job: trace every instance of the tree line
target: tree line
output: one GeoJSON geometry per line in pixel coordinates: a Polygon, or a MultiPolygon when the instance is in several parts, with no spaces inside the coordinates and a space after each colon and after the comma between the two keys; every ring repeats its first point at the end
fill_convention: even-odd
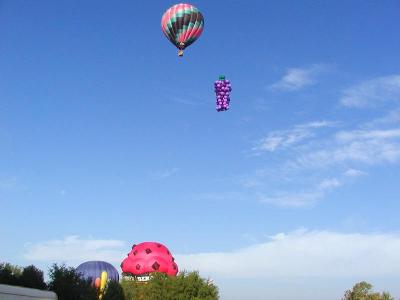
{"type": "Polygon", "coordinates": [[[346,291],[344,296],[341,300],[396,300],[387,292],[381,292],[383,293],[375,292],[372,290],[373,286],[369,283],[363,281],[354,285],[352,289],[346,291]]]}
{"type": "MultiPolygon", "coordinates": [[[[101,300],[134,300],[138,299],[143,300],[215,300],[219,299],[218,287],[210,281],[200,277],[199,272],[181,272],[175,277],[171,277],[161,273],[154,273],[147,283],[140,282],[136,280],[121,280],[121,282],[111,281],[108,283],[104,294],[101,300]]],[[[45,283],[43,271],[32,265],[23,268],[6,263],[0,263],[0,284],[5,284],[52,291],[56,293],[59,300],[98,300],[98,290],[92,284],[90,280],[85,280],[78,274],[74,268],[63,265],[53,264],[49,271],[49,281],[45,283]]]]}
{"type": "MultiPolygon", "coordinates": [[[[102,300],[213,300],[219,299],[218,287],[210,281],[200,277],[199,272],[181,272],[175,277],[171,277],[161,273],[154,273],[149,281],[145,283],[135,280],[109,281],[102,300]]],[[[52,291],[56,293],[59,300],[98,300],[98,290],[92,285],[90,280],[85,280],[76,272],[75,268],[54,264],[49,270],[49,281],[45,283],[44,276],[44,272],[32,265],[23,268],[7,263],[0,263],[0,284],[5,284],[52,291]]],[[[345,292],[342,300],[396,300],[387,292],[380,293],[373,291],[373,285],[364,281],[355,284],[352,289],[345,292]]]]}

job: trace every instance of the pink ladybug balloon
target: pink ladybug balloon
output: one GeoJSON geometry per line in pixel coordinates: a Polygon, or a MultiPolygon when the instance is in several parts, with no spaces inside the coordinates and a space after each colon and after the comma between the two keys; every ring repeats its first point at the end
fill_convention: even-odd
{"type": "Polygon", "coordinates": [[[171,276],[175,276],[178,272],[178,267],[174,260],[174,259],[167,247],[166,247],[160,243],[154,242],[144,242],[137,245],[133,245],[131,251],[121,264],[121,268],[124,273],[129,273],[135,276],[138,276],[154,272],[159,272],[167,274],[171,276]]]}

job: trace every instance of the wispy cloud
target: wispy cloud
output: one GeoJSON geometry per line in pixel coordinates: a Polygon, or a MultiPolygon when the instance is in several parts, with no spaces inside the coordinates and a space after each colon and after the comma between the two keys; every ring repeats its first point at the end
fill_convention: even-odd
{"type": "Polygon", "coordinates": [[[119,240],[93,239],[83,239],[78,236],[68,236],[61,240],[54,240],[31,244],[26,244],[26,252],[24,255],[25,259],[32,261],[57,262],[64,262],[71,265],[75,265],[88,260],[103,260],[111,262],[115,264],[119,264],[124,256],[125,251],[129,248],[126,242],[119,240]]]}
{"type": "Polygon", "coordinates": [[[395,163],[399,161],[400,157],[400,129],[389,129],[385,130],[365,130],[343,131],[337,133],[333,140],[325,144],[323,148],[313,151],[309,149],[306,153],[302,154],[290,165],[303,168],[318,168],[336,165],[342,165],[360,163],[368,165],[375,165],[381,163],[395,163]]]}
{"type": "Polygon", "coordinates": [[[335,178],[330,178],[322,181],[316,186],[312,189],[302,191],[294,193],[285,193],[281,192],[274,196],[266,196],[259,193],[259,200],[262,202],[267,203],[281,207],[294,207],[294,208],[311,206],[315,204],[319,200],[324,197],[326,193],[335,188],[339,187],[341,184],[339,180],[335,178]]]}
{"type": "MultiPolygon", "coordinates": [[[[355,179],[372,172],[372,168],[379,165],[395,164],[400,162],[400,127],[393,127],[397,123],[389,123],[373,122],[361,124],[354,129],[339,130],[336,123],[324,121],[314,122],[298,125],[286,130],[279,130],[268,133],[266,137],[260,139],[252,151],[259,155],[265,152],[277,152],[285,149],[284,155],[274,156],[274,161],[270,160],[268,168],[261,169],[241,179],[240,183],[262,202],[282,207],[303,207],[312,206],[328,195],[328,191],[346,184],[353,183],[355,179]],[[320,183],[316,180],[323,178],[336,178],[336,181],[320,183]],[[325,130],[322,135],[320,130],[325,127],[330,127],[329,131],[325,130]],[[388,128],[388,124],[393,128],[388,128]]],[[[396,119],[397,113],[390,114],[391,120],[396,119]]],[[[346,124],[340,123],[342,129],[346,124]]]]}
{"type": "Polygon", "coordinates": [[[17,179],[14,177],[10,177],[12,178],[0,178],[0,189],[10,189],[16,187],[17,183],[17,179]]]}
{"type": "Polygon", "coordinates": [[[395,138],[399,138],[400,136],[400,127],[399,129],[395,128],[397,129],[377,130],[360,130],[348,131],[344,131],[337,133],[336,138],[339,142],[344,142],[344,143],[356,140],[368,140],[373,139],[382,140],[395,138]]]}
{"type": "MultiPolygon", "coordinates": [[[[372,276],[400,276],[400,234],[378,233],[365,234],[355,233],[344,233],[328,231],[308,231],[303,229],[287,233],[279,233],[270,237],[268,241],[239,249],[225,252],[195,253],[182,255],[175,253],[176,260],[181,270],[199,270],[203,276],[210,276],[214,278],[237,278],[241,279],[291,277],[317,276],[322,278],[372,276]],[[244,267],[251,267],[246,272],[240,272],[244,267]]],[[[113,263],[117,268],[130,249],[128,243],[119,240],[91,239],[83,239],[76,236],[70,236],[60,240],[47,241],[27,246],[25,258],[31,261],[39,261],[47,263],[62,262],[75,266],[87,260],[103,260],[113,263]]]]}
{"type": "Polygon", "coordinates": [[[191,106],[199,106],[207,104],[208,102],[206,97],[197,93],[193,93],[189,90],[183,89],[175,90],[177,89],[168,89],[163,91],[164,96],[167,101],[175,102],[176,103],[191,106]]]}
{"type": "Polygon", "coordinates": [[[238,199],[243,199],[243,194],[239,192],[235,191],[228,190],[226,191],[208,192],[189,195],[189,198],[197,202],[230,202],[234,201],[238,199]]]}
{"type": "MultiPolygon", "coordinates": [[[[266,153],[273,159],[269,159],[268,165],[240,179],[240,184],[262,202],[282,207],[297,207],[312,206],[328,195],[328,192],[345,184],[354,183],[355,179],[373,173],[374,166],[396,164],[400,162],[400,112],[399,108],[400,100],[400,75],[391,75],[366,81],[345,90],[341,99],[341,104],[346,106],[361,107],[374,107],[380,104],[390,102],[396,104],[383,109],[391,109],[384,116],[350,125],[343,122],[318,121],[295,125],[287,129],[272,131],[257,141],[251,152],[257,155],[266,153]],[[319,178],[336,178],[337,181],[318,183],[319,178]],[[269,154],[280,152],[273,157],[269,154]]],[[[308,76],[314,73],[307,69],[301,70],[290,70],[282,80],[273,86],[282,88],[296,89],[305,84],[312,84],[308,76]]]]}
{"type": "Polygon", "coordinates": [[[203,102],[197,100],[190,97],[176,96],[172,96],[168,98],[170,101],[175,102],[181,104],[193,106],[196,106],[204,104],[203,102]]]}
{"type": "Polygon", "coordinates": [[[400,235],[379,233],[365,234],[354,233],[349,234],[327,231],[312,231],[301,230],[293,232],[277,234],[271,237],[269,241],[233,251],[194,254],[188,255],[177,255],[176,257],[181,269],[200,270],[203,274],[214,277],[218,277],[246,279],[259,278],[298,277],[317,276],[321,278],[332,278],[337,277],[341,278],[379,276],[400,276],[400,255],[400,235]],[[241,271],[244,267],[249,269],[241,271]]]}
{"type": "Polygon", "coordinates": [[[298,90],[306,86],[314,85],[316,82],[316,76],[327,68],[322,65],[314,65],[307,68],[289,68],[284,76],[277,82],[269,86],[271,89],[291,91],[298,90]]]}
{"type": "Polygon", "coordinates": [[[263,151],[273,152],[279,149],[286,148],[297,144],[308,138],[313,137],[315,130],[325,127],[330,127],[335,125],[337,123],[326,121],[320,121],[316,122],[312,122],[304,124],[296,125],[292,129],[284,130],[273,131],[267,134],[267,136],[258,141],[256,146],[251,150],[258,152],[263,151]]]}
{"type": "Polygon", "coordinates": [[[374,107],[385,102],[393,101],[400,102],[400,75],[390,75],[392,76],[381,77],[366,81],[351,87],[345,90],[342,97],[340,101],[342,105],[350,107],[364,108],[369,107],[374,107]]]}
{"type": "Polygon", "coordinates": [[[384,116],[373,120],[368,122],[365,124],[363,124],[363,127],[368,128],[373,128],[377,126],[383,126],[392,125],[400,122],[400,109],[398,108],[397,108],[390,111],[384,116]]]}
{"type": "Polygon", "coordinates": [[[363,171],[355,169],[349,168],[351,169],[346,170],[344,173],[345,176],[350,177],[357,177],[365,175],[367,175],[367,173],[363,171]]]}
{"type": "Polygon", "coordinates": [[[170,168],[172,169],[161,170],[154,172],[151,175],[152,178],[155,179],[160,180],[168,178],[172,176],[178,172],[179,170],[179,168],[170,168]]]}

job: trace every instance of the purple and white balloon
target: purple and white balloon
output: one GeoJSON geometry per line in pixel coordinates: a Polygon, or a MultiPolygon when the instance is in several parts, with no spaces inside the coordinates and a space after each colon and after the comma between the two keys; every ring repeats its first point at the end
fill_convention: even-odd
{"type": "Polygon", "coordinates": [[[215,91],[216,95],[216,109],[218,112],[223,111],[225,111],[229,109],[230,100],[231,84],[229,80],[226,80],[224,76],[220,76],[219,80],[215,81],[214,84],[215,91]]]}

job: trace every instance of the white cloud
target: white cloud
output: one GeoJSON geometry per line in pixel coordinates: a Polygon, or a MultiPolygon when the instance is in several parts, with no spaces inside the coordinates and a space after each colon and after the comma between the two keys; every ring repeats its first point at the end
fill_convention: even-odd
{"type": "MultiPolygon", "coordinates": [[[[327,189],[321,188],[330,183],[335,188],[350,181],[350,177],[355,178],[368,173],[358,170],[380,165],[395,164],[400,162],[400,128],[396,127],[382,129],[382,127],[369,125],[361,126],[354,130],[343,130],[334,132],[337,122],[320,121],[297,125],[289,129],[273,131],[258,142],[257,146],[251,149],[257,154],[264,152],[275,152],[282,149],[291,150],[286,152],[283,161],[275,161],[266,168],[268,172],[256,172],[249,176],[245,177],[241,181],[242,186],[251,190],[257,197],[262,202],[284,207],[295,207],[312,206],[327,195],[327,189]],[[315,178],[332,177],[340,178],[340,182],[326,182],[319,185],[315,183],[315,178]],[[325,127],[334,128],[322,138],[319,130],[325,127]],[[282,182],[289,185],[290,189],[284,190],[280,187],[274,191],[273,186],[282,186],[282,182]],[[264,193],[266,184],[268,188],[268,194],[264,193]],[[279,176],[280,183],[276,183],[279,176]]],[[[397,114],[390,114],[392,120],[396,118],[397,114]]]]}
{"type": "Polygon", "coordinates": [[[314,136],[314,131],[320,128],[333,126],[336,123],[325,121],[319,121],[317,122],[312,122],[304,124],[296,125],[292,129],[286,130],[280,130],[271,132],[257,143],[257,146],[252,149],[254,151],[266,151],[273,152],[279,149],[286,148],[297,144],[301,142],[306,139],[314,136]]]}
{"type": "Polygon", "coordinates": [[[271,204],[280,207],[284,207],[288,208],[289,207],[294,208],[310,206],[314,204],[324,196],[324,192],[317,190],[313,191],[302,191],[295,193],[283,193],[281,192],[274,196],[267,196],[259,194],[259,198],[260,202],[271,204]]]}
{"type": "Polygon", "coordinates": [[[86,239],[82,239],[78,236],[68,236],[61,240],[54,240],[33,244],[28,244],[26,253],[24,255],[25,259],[33,261],[58,262],[64,262],[68,264],[75,265],[90,260],[102,260],[117,264],[118,266],[124,257],[125,251],[130,248],[124,241],[116,240],[86,239]]]}
{"type": "Polygon", "coordinates": [[[389,125],[400,122],[400,109],[395,109],[391,111],[384,116],[371,121],[366,123],[364,126],[364,127],[368,128],[375,127],[381,125],[389,125]]]}
{"type": "Polygon", "coordinates": [[[342,184],[335,178],[330,178],[322,181],[318,186],[319,190],[323,190],[323,191],[338,187],[342,184]]]}
{"type": "Polygon", "coordinates": [[[270,88],[274,89],[283,90],[297,90],[303,88],[303,87],[312,85],[316,83],[315,77],[326,68],[321,65],[314,65],[308,68],[289,68],[283,78],[277,82],[271,85],[270,88]]]}
{"type": "Polygon", "coordinates": [[[350,177],[357,177],[365,175],[367,175],[367,173],[360,170],[349,168],[351,169],[346,170],[344,173],[345,176],[350,177]]]}
{"type": "Polygon", "coordinates": [[[319,168],[336,165],[342,165],[359,163],[369,165],[374,165],[382,163],[395,163],[399,161],[400,157],[400,129],[389,129],[385,130],[366,130],[344,131],[338,132],[335,136],[333,142],[327,143],[323,148],[313,151],[309,149],[295,160],[295,162],[288,165],[303,168],[319,168]]]}
{"type": "Polygon", "coordinates": [[[326,195],[326,193],[335,188],[341,186],[341,182],[335,178],[328,178],[330,179],[325,179],[318,184],[312,189],[300,191],[295,193],[290,193],[280,192],[273,196],[266,196],[261,194],[260,193],[258,197],[261,202],[267,203],[281,207],[289,207],[296,208],[300,207],[311,206],[326,195]]]}
{"type": "Polygon", "coordinates": [[[400,127],[399,129],[395,128],[397,129],[377,130],[365,130],[343,131],[339,132],[336,134],[336,138],[339,142],[343,142],[345,143],[350,141],[361,140],[372,140],[374,139],[379,140],[386,139],[399,138],[400,136],[400,127]]]}
{"type": "MultiPolygon", "coordinates": [[[[400,277],[400,233],[345,233],[329,231],[309,231],[304,229],[286,233],[279,233],[272,236],[267,241],[242,248],[229,251],[183,254],[173,253],[180,270],[197,271],[204,277],[211,277],[221,289],[222,299],[245,299],[245,295],[251,295],[255,299],[264,299],[262,294],[254,294],[253,287],[249,288],[254,281],[262,282],[267,281],[268,285],[258,284],[259,292],[279,295],[276,299],[293,299],[293,291],[280,289],[276,290],[273,286],[298,282],[307,285],[307,289],[298,290],[296,297],[300,299],[336,299],[328,295],[342,295],[345,289],[361,279],[375,278],[396,279],[400,277]],[[235,280],[242,282],[242,289],[232,298],[230,294],[235,290],[235,280]],[[308,295],[306,290],[315,287],[316,282],[321,288],[318,294],[308,295]],[[332,289],[333,280],[338,280],[343,283],[332,289]]],[[[82,239],[76,236],[71,236],[63,239],[44,242],[28,245],[25,258],[31,261],[44,261],[48,266],[55,262],[64,262],[68,265],[76,266],[84,261],[96,259],[103,260],[113,263],[119,271],[120,263],[130,249],[130,245],[123,241],[99,239],[82,239]]],[[[393,286],[387,285],[391,291],[393,286]]]]}
{"type": "MultiPolygon", "coordinates": [[[[378,233],[365,234],[357,233],[343,233],[327,231],[316,231],[298,230],[290,233],[279,233],[273,236],[266,242],[227,252],[196,253],[180,255],[175,253],[176,260],[181,270],[199,270],[203,276],[249,279],[256,278],[264,278],[317,276],[321,278],[363,276],[400,276],[400,234],[378,233]]],[[[130,247],[126,242],[115,240],[106,240],[82,239],[76,236],[70,236],[63,239],[44,242],[28,246],[25,258],[34,261],[44,261],[50,263],[57,261],[80,263],[87,260],[103,260],[118,264],[122,261],[130,247]]]]}
{"type": "Polygon", "coordinates": [[[261,278],[274,280],[279,277],[291,278],[313,276],[321,278],[330,278],[337,277],[344,278],[362,276],[389,276],[400,277],[400,235],[379,233],[365,234],[354,233],[350,234],[326,231],[306,231],[302,230],[286,234],[281,233],[274,236],[267,242],[228,252],[220,252],[185,255],[175,255],[181,269],[194,270],[200,270],[202,274],[214,277],[249,279],[261,278]]]}
{"type": "Polygon", "coordinates": [[[400,101],[400,75],[393,75],[391,76],[381,77],[366,81],[354,86],[349,88],[344,91],[343,96],[340,101],[342,105],[350,107],[356,107],[361,108],[370,107],[374,107],[384,102],[393,101],[400,101]]]}

